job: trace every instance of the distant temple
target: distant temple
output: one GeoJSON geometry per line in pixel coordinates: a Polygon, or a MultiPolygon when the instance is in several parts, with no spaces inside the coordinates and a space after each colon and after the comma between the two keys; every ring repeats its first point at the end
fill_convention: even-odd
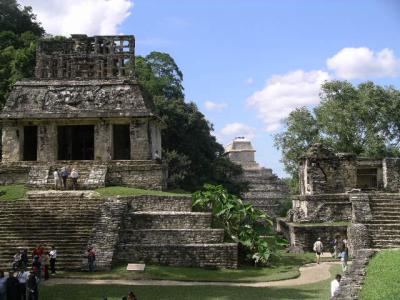
{"type": "Polygon", "coordinates": [[[2,167],[0,171],[0,183],[29,183],[32,187],[51,185],[52,169],[68,164],[76,167],[82,172],[81,186],[87,188],[109,184],[117,184],[160,189],[164,183],[162,167],[153,160],[155,153],[161,154],[161,121],[154,113],[154,106],[152,102],[144,98],[134,78],[134,50],[135,42],[133,36],[99,36],[74,35],[67,39],[46,39],[39,41],[34,79],[24,79],[15,84],[0,115],[2,126],[2,167]]]}
{"type": "Polygon", "coordinates": [[[248,192],[244,194],[244,199],[258,208],[264,211],[274,218],[277,214],[279,209],[279,205],[288,194],[288,188],[277,176],[272,173],[272,170],[260,166],[255,160],[255,154],[256,150],[252,147],[251,142],[243,137],[236,137],[231,143],[226,146],[225,151],[230,160],[242,166],[244,171],[244,172],[240,180],[247,182],[250,184],[248,192]]]}

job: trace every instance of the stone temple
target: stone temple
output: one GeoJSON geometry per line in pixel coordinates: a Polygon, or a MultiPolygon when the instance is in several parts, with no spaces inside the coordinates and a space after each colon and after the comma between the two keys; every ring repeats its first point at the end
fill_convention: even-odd
{"type": "Polygon", "coordinates": [[[293,198],[293,208],[286,219],[277,219],[278,231],[282,232],[287,238],[292,246],[298,249],[311,251],[316,238],[321,237],[325,245],[329,245],[335,236],[348,237],[350,251],[354,254],[356,249],[369,248],[383,248],[400,247],[400,158],[382,158],[360,157],[350,153],[335,153],[330,149],[319,143],[311,146],[304,155],[299,166],[300,195],[293,198]]]}
{"type": "Polygon", "coordinates": [[[230,160],[242,166],[244,171],[243,174],[239,180],[249,183],[249,191],[244,194],[243,198],[257,208],[262,210],[272,217],[276,217],[277,215],[280,203],[288,196],[288,188],[277,176],[273,174],[271,169],[261,167],[255,160],[255,151],[251,143],[251,142],[243,137],[236,137],[231,143],[226,146],[225,151],[230,160]]]}
{"type": "Polygon", "coordinates": [[[105,198],[93,191],[51,191],[53,169],[66,165],[78,168],[81,176],[78,182],[79,188],[90,189],[107,185],[117,185],[161,189],[164,185],[164,171],[155,154],[161,155],[161,138],[160,131],[164,125],[154,113],[153,103],[144,98],[134,78],[134,36],[100,36],[72,35],[71,38],[61,40],[53,39],[40,41],[37,53],[36,75],[34,79],[23,80],[16,83],[1,114],[3,150],[0,168],[0,185],[20,183],[42,190],[32,190],[20,201],[0,200],[0,268],[8,268],[16,249],[27,248],[30,254],[32,249],[40,244],[46,247],[55,245],[59,253],[57,259],[58,269],[87,269],[87,263],[84,258],[88,247],[95,246],[97,269],[109,269],[115,264],[140,262],[179,266],[222,267],[237,268],[238,243],[224,243],[224,229],[211,228],[212,214],[208,212],[192,212],[192,195],[174,196],[118,196],[105,198]]]}
{"type": "Polygon", "coordinates": [[[0,176],[0,184],[19,183],[28,183],[33,187],[43,187],[51,184],[52,170],[63,165],[76,166],[81,174],[80,187],[90,188],[112,184],[161,189],[164,184],[162,167],[153,160],[155,153],[161,154],[161,129],[163,125],[154,113],[153,103],[144,98],[134,78],[134,53],[135,41],[133,36],[99,36],[74,35],[67,39],[44,39],[39,42],[36,59],[35,78],[23,80],[16,83],[7,100],[0,117],[2,124],[2,166],[0,176]]]}

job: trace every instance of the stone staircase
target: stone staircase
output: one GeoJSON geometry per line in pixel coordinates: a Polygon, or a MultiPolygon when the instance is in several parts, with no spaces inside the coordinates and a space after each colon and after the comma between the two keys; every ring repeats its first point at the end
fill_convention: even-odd
{"type": "Polygon", "coordinates": [[[288,195],[288,188],[277,176],[273,174],[271,169],[261,168],[255,168],[253,169],[245,169],[243,175],[243,180],[249,182],[249,191],[244,194],[243,198],[250,203],[255,207],[262,210],[272,217],[276,216],[279,207],[279,203],[288,195]]]}
{"type": "Polygon", "coordinates": [[[116,257],[118,262],[141,262],[177,266],[224,267],[237,268],[237,243],[223,243],[224,231],[220,229],[211,229],[212,218],[211,213],[191,212],[192,200],[190,196],[141,196],[128,198],[129,207],[119,234],[119,244],[116,257]]]}
{"type": "Polygon", "coordinates": [[[400,248],[400,194],[383,194],[375,194],[370,196],[370,204],[372,215],[372,220],[367,223],[372,242],[372,248],[400,248]]]}
{"type": "Polygon", "coordinates": [[[57,269],[82,269],[82,258],[85,254],[89,238],[92,234],[93,227],[99,216],[99,208],[103,202],[97,193],[80,191],[52,192],[33,191],[27,194],[27,200],[0,201],[0,269],[9,269],[14,255],[17,250],[27,248],[29,255],[38,244],[43,246],[48,250],[52,244],[57,248],[59,255],[57,262],[57,269]]]}

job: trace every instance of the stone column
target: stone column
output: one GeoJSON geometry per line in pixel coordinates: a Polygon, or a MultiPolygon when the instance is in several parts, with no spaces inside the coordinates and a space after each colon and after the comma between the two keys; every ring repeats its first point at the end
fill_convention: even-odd
{"type": "Polygon", "coordinates": [[[50,124],[38,125],[38,145],[37,160],[44,162],[52,162],[57,160],[57,149],[58,151],[57,143],[58,139],[57,138],[57,129],[56,125],[50,124]]]}
{"type": "Polygon", "coordinates": [[[361,249],[370,248],[371,242],[370,235],[368,229],[364,223],[373,219],[370,205],[369,198],[368,194],[359,193],[355,194],[350,194],[349,198],[352,205],[352,222],[347,229],[348,241],[349,255],[356,256],[357,251],[361,249]]]}
{"type": "Polygon", "coordinates": [[[131,160],[147,160],[151,159],[151,150],[149,138],[149,124],[147,119],[136,119],[131,122],[130,127],[131,151],[131,160]]]}
{"type": "Polygon", "coordinates": [[[23,127],[21,126],[12,125],[4,124],[2,130],[2,162],[11,162],[20,161],[22,158],[22,146],[21,144],[23,132],[23,127]]]}
{"type": "Polygon", "coordinates": [[[112,126],[111,124],[103,122],[96,124],[94,130],[94,156],[95,160],[106,161],[107,161],[111,160],[112,156],[111,157],[112,147],[112,133],[111,135],[112,126]]]}

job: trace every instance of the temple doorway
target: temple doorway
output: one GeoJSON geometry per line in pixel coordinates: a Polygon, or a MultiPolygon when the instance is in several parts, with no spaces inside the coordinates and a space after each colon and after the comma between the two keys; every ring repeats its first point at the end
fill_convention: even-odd
{"type": "Polygon", "coordinates": [[[23,149],[23,160],[26,161],[35,161],[37,160],[37,156],[38,134],[37,135],[38,130],[37,126],[24,126],[24,133],[23,138],[24,136],[23,149]]]}
{"type": "Polygon", "coordinates": [[[130,128],[129,124],[127,125],[113,125],[113,159],[116,160],[130,160],[130,154],[131,150],[130,145],[130,128]]]}
{"type": "Polygon", "coordinates": [[[74,125],[72,126],[58,126],[58,160],[94,160],[94,125],[74,125]]]}

